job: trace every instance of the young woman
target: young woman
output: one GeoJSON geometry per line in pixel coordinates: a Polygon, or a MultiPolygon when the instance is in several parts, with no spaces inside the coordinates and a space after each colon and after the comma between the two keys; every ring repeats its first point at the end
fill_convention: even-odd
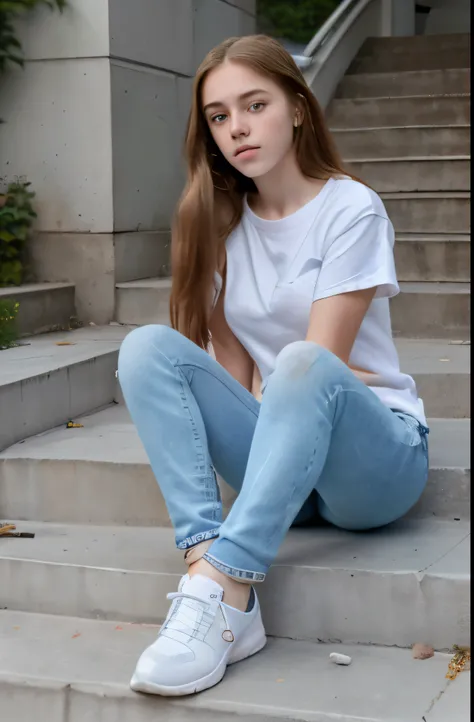
{"type": "Polygon", "coordinates": [[[418,501],[428,478],[427,422],[412,378],[401,373],[391,331],[388,298],[398,293],[393,254],[394,232],[381,200],[370,188],[345,174],[317,102],[291,57],[278,42],[263,35],[229,39],[210,52],[196,73],[186,141],[188,181],[177,212],[172,245],[173,285],[171,299],[172,327],[151,325],[136,329],[126,337],[119,355],[119,376],[126,402],[159,483],[188,571],[181,581],[157,640],[142,654],[131,682],[133,690],[164,695],[186,695],[212,686],[222,679],[226,666],[260,651],[266,640],[254,583],[263,581],[291,524],[310,520],[318,512],[327,522],[347,530],[365,530],[386,525],[403,516],[418,501]],[[216,471],[239,493],[224,521],[216,471]],[[261,379],[261,389],[253,387],[254,378],[261,379]]]}

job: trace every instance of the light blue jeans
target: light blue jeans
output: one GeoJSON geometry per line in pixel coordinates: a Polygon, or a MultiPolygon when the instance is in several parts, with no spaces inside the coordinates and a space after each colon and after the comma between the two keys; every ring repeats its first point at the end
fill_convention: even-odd
{"type": "Polygon", "coordinates": [[[203,557],[226,575],[248,582],[263,581],[292,522],[306,520],[317,510],[326,521],[346,530],[365,530],[386,525],[403,516],[419,500],[428,479],[428,429],[411,416],[388,409],[335,355],[311,342],[302,341],[288,345],[278,356],[276,367],[267,384],[261,404],[220,365],[202,349],[168,326],[148,325],[132,331],[125,339],[120,350],[118,374],[126,403],[148,456],[175,530],[177,547],[184,550],[206,540],[215,539],[203,557]],[[216,471],[239,493],[235,502],[224,522],[216,471]]]}

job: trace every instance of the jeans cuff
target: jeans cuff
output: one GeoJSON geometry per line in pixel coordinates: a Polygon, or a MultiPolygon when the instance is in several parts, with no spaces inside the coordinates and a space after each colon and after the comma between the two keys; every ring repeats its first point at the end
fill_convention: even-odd
{"type": "Polygon", "coordinates": [[[239,569],[227,565],[221,562],[208,553],[203,554],[203,559],[204,559],[222,573],[243,583],[252,583],[264,581],[266,575],[262,573],[239,569]]]}
{"type": "Polygon", "coordinates": [[[177,544],[177,548],[180,549],[185,550],[198,544],[204,541],[217,538],[219,535],[220,527],[204,532],[200,532],[196,534],[186,538],[177,544]]]}
{"type": "Polygon", "coordinates": [[[263,582],[266,576],[267,568],[259,564],[247,551],[225,538],[219,536],[219,539],[215,540],[207,552],[203,556],[204,559],[225,575],[245,583],[263,582]]]}

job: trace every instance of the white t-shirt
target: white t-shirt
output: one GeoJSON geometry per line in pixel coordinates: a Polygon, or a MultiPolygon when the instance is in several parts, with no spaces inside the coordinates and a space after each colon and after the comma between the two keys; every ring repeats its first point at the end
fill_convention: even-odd
{"type": "MultiPolygon", "coordinates": [[[[264,220],[252,212],[245,198],[243,218],[226,241],[227,259],[227,276],[224,309],[228,325],[256,363],[262,378],[262,391],[275,367],[276,357],[285,345],[306,338],[312,302],[345,292],[377,287],[376,294],[364,318],[354,344],[349,361],[350,365],[375,373],[374,386],[369,387],[387,407],[407,412],[426,425],[422,400],[418,398],[415,383],[411,377],[400,372],[398,355],[392,338],[389,299],[399,292],[393,255],[394,231],[381,200],[376,193],[359,182],[345,177],[338,179],[330,178],[317,196],[293,214],[278,220],[264,220]]],[[[222,284],[220,277],[216,274],[216,299],[222,284]]]]}

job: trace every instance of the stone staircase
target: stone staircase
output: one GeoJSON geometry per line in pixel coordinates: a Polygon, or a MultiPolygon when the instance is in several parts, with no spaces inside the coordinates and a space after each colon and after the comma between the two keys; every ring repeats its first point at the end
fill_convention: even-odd
{"type": "MultiPolygon", "coordinates": [[[[469,569],[470,495],[469,252],[469,36],[370,39],[362,48],[342,82],[327,114],[344,160],[383,197],[397,232],[396,261],[402,292],[392,303],[393,322],[402,368],[414,376],[430,420],[430,478],[426,492],[407,518],[388,528],[368,534],[351,534],[329,527],[290,532],[260,593],[269,646],[253,659],[230,668],[222,684],[191,699],[144,698],[129,691],[128,682],[139,654],[154,638],[167,609],[166,593],[174,589],[183,570],[181,554],[176,552],[164,502],[123,403],[114,375],[119,345],[132,325],[166,321],[170,280],[157,278],[117,283],[115,325],[29,336],[26,345],[0,354],[0,510],[0,520],[17,521],[18,530],[35,532],[35,539],[0,539],[0,703],[3,716],[23,722],[146,721],[150,720],[275,722],[284,719],[312,722],[465,722],[468,714],[469,674],[464,672],[452,683],[445,678],[453,644],[470,644],[469,569]],[[437,651],[433,659],[413,661],[410,648],[415,641],[431,644],[437,651]],[[329,664],[329,652],[344,651],[354,658],[348,669],[329,664]],[[82,428],[66,429],[69,418],[84,424],[82,428]]],[[[72,310],[68,288],[46,290],[66,294],[56,317],[39,314],[22,328],[26,334],[62,325],[72,310]]],[[[224,506],[229,508],[234,494],[222,483],[224,506]]]]}

